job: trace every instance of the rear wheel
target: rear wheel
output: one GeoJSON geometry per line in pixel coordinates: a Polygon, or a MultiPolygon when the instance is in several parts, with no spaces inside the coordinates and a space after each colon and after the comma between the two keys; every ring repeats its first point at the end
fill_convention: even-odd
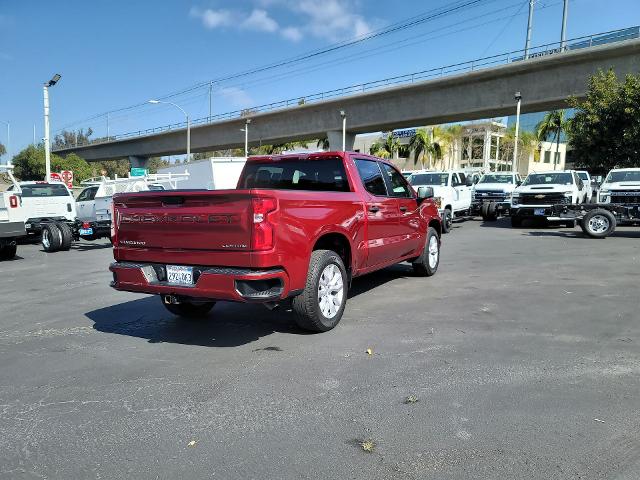
{"type": "Polygon", "coordinates": [[[60,230],[55,223],[46,223],[42,228],[42,241],[41,239],[42,246],[45,252],[55,252],[59,250],[62,244],[62,234],[60,230]]]}
{"type": "Polygon", "coordinates": [[[323,332],[333,329],[340,321],[346,305],[348,286],[348,278],[344,264],[341,258],[336,252],[329,250],[314,250],[311,256],[307,279],[304,291],[292,299],[292,307],[298,326],[303,329],[316,332],[323,332]]]}
{"type": "Polygon", "coordinates": [[[497,205],[493,202],[492,202],[488,204],[487,211],[487,219],[490,221],[496,221],[498,217],[497,205]]]}
{"type": "Polygon", "coordinates": [[[167,301],[166,297],[162,297],[162,302],[166,309],[173,314],[185,318],[192,319],[205,318],[214,306],[216,302],[206,302],[192,303],[188,301],[181,301],[181,303],[172,303],[167,301]]]}
{"type": "Polygon", "coordinates": [[[13,259],[16,255],[17,251],[17,245],[13,244],[15,245],[6,245],[0,246],[0,260],[9,260],[13,259]]]}
{"type": "Polygon", "coordinates": [[[66,223],[62,222],[57,222],[56,225],[60,231],[62,236],[61,247],[60,245],[60,250],[66,251],[70,250],[73,239],[73,233],[70,226],[66,223]]]}
{"type": "Polygon", "coordinates": [[[438,268],[440,256],[440,243],[438,235],[436,231],[432,226],[428,228],[426,243],[422,253],[412,264],[413,269],[415,274],[419,276],[431,276],[435,274],[438,268]]]}
{"type": "Polygon", "coordinates": [[[451,231],[452,227],[452,211],[448,208],[444,211],[442,219],[442,232],[444,233],[448,233],[451,231]]]}
{"type": "Polygon", "coordinates": [[[616,223],[615,216],[607,210],[601,209],[597,209],[587,212],[583,218],[581,224],[581,228],[585,234],[593,238],[604,238],[615,231],[616,223]]]}
{"type": "Polygon", "coordinates": [[[481,216],[484,222],[488,220],[488,205],[487,203],[483,203],[480,210],[481,216]]]}

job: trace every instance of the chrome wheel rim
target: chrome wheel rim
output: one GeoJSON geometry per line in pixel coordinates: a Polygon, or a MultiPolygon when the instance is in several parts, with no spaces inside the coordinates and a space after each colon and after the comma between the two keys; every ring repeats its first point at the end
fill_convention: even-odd
{"type": "Polygon", "coordinates": [[[342,273],[336,264],[330,264],[325,267],[320,276],[318,288],[318,301],[319,307],[323,315],[327,318],[334,318],[342,306],[344,293],[344,286],[342,273]]]}
{"type": "Polygon", "coordinates": [[[590,230],[594,233],[603,233],[607,231],[610,227],[610,223],[608,219],[603,215],[595,215],[589,219],[588,225],[590,230]]]}
{"type": "Polygon", "coordinates": [[[42,233],[42,241],[43,245],[45,248],[49,248],[50,246],[50,242],[48,230],[45,229],[42,233]]]}
{"type": "Polygon", "coordinates": [[[434,235],[429,239],[428,252],[428,261],[430,268],[434,268],[437,266],[439,257],[439,246],[437,237],[434,235]]]}

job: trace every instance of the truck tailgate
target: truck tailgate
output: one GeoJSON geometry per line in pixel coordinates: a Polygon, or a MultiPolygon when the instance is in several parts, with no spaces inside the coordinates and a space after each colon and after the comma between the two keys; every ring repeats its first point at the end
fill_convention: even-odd
{"type": "Polygon", "coordinates": [[[219,191],[184,191],[146,192],[113,196],[117,215],[117,245],[135,248],[154,248],[170,250],[249,251],[251,242],[252,216],[252,206],[250,190],[223,190],[219,191]]]}

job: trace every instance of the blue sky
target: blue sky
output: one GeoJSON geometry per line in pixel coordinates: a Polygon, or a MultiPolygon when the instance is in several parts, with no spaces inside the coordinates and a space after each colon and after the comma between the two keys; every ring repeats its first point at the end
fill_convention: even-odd
{"type": "MultiPolygon", "coordinates": [[[[61,82],[51,90],[51,129],[93,127],[96,136],[106,136],[106,116],[83,120],[220,77],[287,58],[379,29],[393,22],[459,2],[459,0],[366,0],[244,0],[80,1],[0,0],[0,121],[10,121],[13,153],[32,142],[34,123],[38,142],[42,137],[42,84],[55,73],[63,74],[61,82]]],[[[214,114],[354,84],[523,48],[528,0],[486,0],[478,6],[300,64],[216,84],[213,97],[214,114]]],[[[572,0],[569,9],[568,38],[627,27],[640,23],[640,0],[572,0]]],[[[110,133],[115,134],[182,121],[182,113],[167,105],[147,105],[110,114],[110,133]]],[[[558,41],[560,34],[562,0],[537,0],[532,45],[558,41]]],[[[173,98],[195,118],[208,115],[208,88],[202,88],[173,98]]],[[[6,128],[0,123],[0,142],[6,143],[6,128]]]]}

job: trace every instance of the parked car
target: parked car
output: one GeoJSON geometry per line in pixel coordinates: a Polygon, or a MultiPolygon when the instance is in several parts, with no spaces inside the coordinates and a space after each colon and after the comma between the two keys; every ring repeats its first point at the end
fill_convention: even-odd
{"type": "Polygon", "coordinates": [[[483,175],[473,188],[472,215],[482,215],[483,220],[488,221],[496,220],[500,215],[508,215],[511,207],[511,196],[516,187],[522,183],[521,177],[518,173],[510,172],[494,172],[483,175]]]}
{"type": "Polygon", "coordinates": [[[443,222],[443,232],[448,233],[451,229],[453,220],[460,217],[465,217],[471,215],[472,193],[473,181],[466,176],[464,172],[452,170],[453,171],[435,172],[422,172],[414,173],[408,180],[415,189],[425,186],[432,187],[434,192],[434,198],[443,222]]]}
{"type": "Polygon", "coordinates": [[[617,225],[628,225],[640,223],[640,168],[612,169],[603,182],[597,195],[597,203],[574,206],[558,205],[556,209],[559,215],[579,221],[581,228],[586,235],[595,238],[605,238],[613,233],[617,225]]]}
{"type": "Polygon", "coordinates": [[[418,276],[433,276],[438,268],[442,227],[431,188],[420,188],[417,195],[397,169],[388,161],[359,153],[327,152],[310,154],[253,157],[248,159],[235,190],[201,191],[187,190],[117,194],[114,198],[114,255],[112,287],[118,290],[158,294],[169,311],[179,316],[194,317],[206,315],[218,300],[262,303],[271,309],[282,303],[290,303],[300,328],[315,331],[326,331],[335,327],[343,315],[352,278],[404,261],[409,261],[418,276]]]}
{"type": "Polygon", "coordinates": [[[585,187],[582,181],[575,171],[571,170],[553,171],[539,173],[530,173],[521,185],[513,191],[511,203],[511,224],[515,227],[521,226],[523,220],[529,218],[545,218],[549,221],[563,223],[569,227],[575,227],[575,220],[558,217],[554,206],[558,204],[584,204],[584,191],[585,187]]]}
{"type": "Polygon", "coordinates": [[[584,186],[583,190],[584,195],[584,199],[582,203],[589,203],[597,192],[593,189],[591,176],[590,176],[589,172],[583,170],[581,171],[576,171],[576,172],[582,181],[584,186]]]}
{"type": "Polygon", "coordinates": [[[26,235],[24,220],[24,213],[18,184],[12,174],[12,166],[2,165],[0,168],[0,173],[6,174],[9,179],[12,183],[12,191],[0,192],[0,260],[9,260],[14,258],[17,252],[17,241],[26,235]]]}

